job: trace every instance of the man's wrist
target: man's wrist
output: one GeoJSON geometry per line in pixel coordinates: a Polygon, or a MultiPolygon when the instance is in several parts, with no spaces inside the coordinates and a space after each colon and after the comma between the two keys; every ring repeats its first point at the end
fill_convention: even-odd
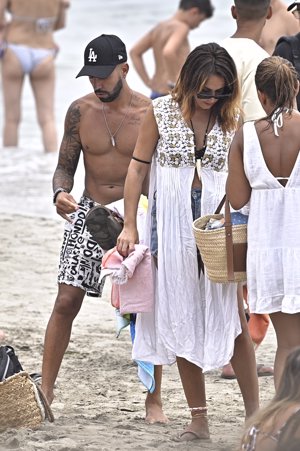
{"type": "Polygon", "coordinates": [[[65,189],[61,187],[60,187],[56,189],[53,194],[53,202],[54,206],[56,204],[56,200],[59,193],[63,192],[68,193],[68,190],[65,189]]]}

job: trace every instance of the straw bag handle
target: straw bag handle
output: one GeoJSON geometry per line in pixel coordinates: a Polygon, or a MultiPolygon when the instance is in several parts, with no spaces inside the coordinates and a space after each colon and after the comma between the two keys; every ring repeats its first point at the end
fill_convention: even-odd
{"type": "Polygon", "coordinates": [[[42,402],[44,408],[45,414],[45,418],[47,418],[49,422],[54,422],[54,416],[52,412],[52,410],[47,400],[47,399],[39,385],[33,381],[32,381],[35,385],[39,394],[41,402],[42,402]]]}
{"type": "Polygon", "coordinates": [[[233,248],[232,225],[230,211],[230,207],[229,202],[225,195],[223,199],[225,202],[225,237],[226,247],[227,263],[227,267],[228,281],[234,281],[234,269],[233,248]]]}
{"type": "Polygon", "coordinates": [[[219,204],[216,210],[215,209],[215,214],[219,214],[224,204],[226,198],[226,194],[225,194],[219,204]]]}
{"type": "Polygon", "coordinates": [[[219,204],[214,214],[219,214],[225,202],[225,224],[224,222],[225,230],[226,253],[227,257],[227,267],[228,281],[234,281],[234,268],[233,249],[232,226],[229,202],[225,194],[219,204]]]}

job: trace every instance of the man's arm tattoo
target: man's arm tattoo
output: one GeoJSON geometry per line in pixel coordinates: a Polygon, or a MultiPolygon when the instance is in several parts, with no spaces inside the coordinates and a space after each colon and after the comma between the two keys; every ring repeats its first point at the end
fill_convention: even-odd
{"type": "Polygon", "coordinates": [[[70,192],[72,190],[74,181],[74,175],[76,171],[82,147],[79,132],[79,127],[81,115],[80,110],[80,105],[75,101],[70,107],[67,114],[65,122],[65,130],[59,154],[58,164],[53,177],[53,188],[54,192],[58,187],[62,187],[70,192]]]}

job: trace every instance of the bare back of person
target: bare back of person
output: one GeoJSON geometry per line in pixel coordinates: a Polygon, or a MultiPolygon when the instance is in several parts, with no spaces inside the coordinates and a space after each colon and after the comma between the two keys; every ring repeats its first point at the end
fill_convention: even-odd
{"type": "Polygon", "coordinates": [[[267,20],[262,31],[262,32],[259,44],[271,55],[273,54],[276,44],[278,40],[281,36],[292,35],[296,34],[300,31],[299,24],[298,20],[289,12],[287,10],[286,4],[281,0],[273,0],[271,3],[272,10],[272,14],[271,19],[267,20]]]}
{"type": "Polygon", "coordinates": [[[29,0],[9,0],[7,3],[7,10],[11,15],[11,20],[7,29],[6,40],[11,43],[25,45],[34,48],[54,48],[55,44],[53,38],[53,31],[55,30],[61,7],[62,0],[29,0]]]}
{"type": "Polygon", "coordinates": [[[300,138],[299,134],[300,120],[300,114],[294,109],[290,117],[287,113],[283,113],[283,126],[279,131],[278,136],[275,135],[273,125],[270,125],[264,120],[256,122],[256,128],[261,146],[262,152],[266,165],[274,177],[283,178],[282,183],[284,185],[291,174],[298,156],[300,148],[300,138]]]}
{"type": "Polygon", "coordinates": [[[75,101],[71,106],[68,115],[65,135],[61,147],[68,146],[68,153],[65,158],[77,159],[76,155],[82,151],[83,155],[85,171],[85,181],[84,194],[100,204],[107,204],[123,198],[123,188],[128,166],[132,155],[141,121],[150,102],[148,98],[141,94],[127,89],[129,98],[128,103],[123,107],[114,107],[99,100],[93,92],[75,101]],[[106,125],[105,118],[112,135],[118,130],[114,137],[115,147],[112,143],[111,137],[106,125]],[[70,148],[69,139],[74,141],[73,149],[74,155],[70,155],[70,148]]]}
{"type": "Polygon", "coordinates": [[[188,34],[190,30],[189,26],[185,23],[173,17],[174,18],[169,19],[158,24],[151,32],[152,45],[155,63],[155,72],[152,79],[152,89],[157,92],[166,93],[169,91],[168,83],[170,76],[165,61],[165,52],[172,41],[177,41],[176,63],[177,67],[173,67],[173,71],[179,74],[180,70],[190,51],[190,46],[188,40],[188,34]]]}

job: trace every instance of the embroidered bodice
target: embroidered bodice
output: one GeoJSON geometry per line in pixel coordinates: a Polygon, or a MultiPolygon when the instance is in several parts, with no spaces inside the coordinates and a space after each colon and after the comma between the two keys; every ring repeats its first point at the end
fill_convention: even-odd
{"type": "MultiPolygon", "coordinates": [[[[196,166],[194,133],[183,118],[182,113],[177,103],[168,95],[154,100],[153,105],[154,113],[160,135],[156,150],[156,158],[157,162],[160,166],[173,167],[187,167],[196,166]]],[[[227,171],[227,159],[229,147],[231,143],[234,132],[230,132],[224,133],[217,121],[207,136],[207,146],[201,164],[202,166],[215,171],[227,171]]]]}

